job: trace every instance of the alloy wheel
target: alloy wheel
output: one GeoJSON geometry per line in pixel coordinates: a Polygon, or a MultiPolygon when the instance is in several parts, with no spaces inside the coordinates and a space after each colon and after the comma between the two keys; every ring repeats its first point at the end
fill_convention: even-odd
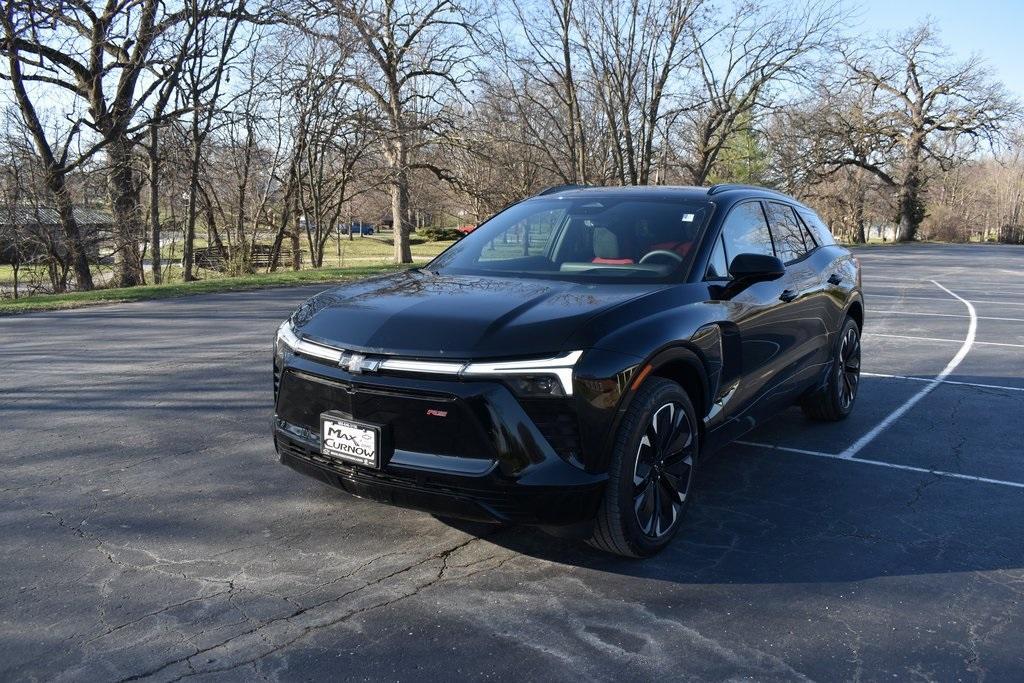
{"type": "Polygon", "coordinates": [[[843,338],[840,349],[840,401],[844,411],[850,407],[856,396],[858,388],[861,362],[861,350],[858,331],[856,327],[850,326],[843,338]]]}
{"type": "Polygon", "coordinates": [[[642,532],[650,538],[659,538],[669,533],[676,523],[690,490],[693,473],[695,439],[692,426],[686,411],[680,403],[670,402],[661,406],[654,412],[641,440],[637,453],[633,476],[633,502],[636,519],[642,532]]]}

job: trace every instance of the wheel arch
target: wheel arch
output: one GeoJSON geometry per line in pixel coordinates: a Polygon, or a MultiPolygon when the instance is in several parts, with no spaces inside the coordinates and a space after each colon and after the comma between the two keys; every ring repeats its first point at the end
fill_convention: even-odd
{"type": "MultiPolygon", "coordinates": [[[[697,352],[684,346],[680,346],[664,350],[648,362],[651,367],[647,377],[659,377],[676,382],[687,392],[694,404],[694,408],[700,424],[710,407],[708,371],[697,352]]],[[[642,382],[630,388],[633,393],[642,386],[642,382]]]]}
{"type": "Polygon", "coordinates": [[[846,315],[852,318],[857,324],[861,332],[863,332],[864,326],[864,309],[863,302],[858,298],[852,301],[848,306],[846,310],[846,315]]]}
{"type": "MultiPolygon", "coordinates": [[[[698,429],[703,437],[704,423],[703,419],[710,410],[714,388],[713,375],[708,367],[709,361],[701,348],[691,341],[677,343],[654,352],[649,358],[639,365],[620,403],[617,413],[618,418],[625,414],[640,388],[652,377],[657,377],[670,380],[680,385],[690,397],[697,417],[698,429]]],[[[716,332],[710,346],[715,349],[719,348],[719,336],[716,332]]],[[[612,434],[617,431],[620,422],[617,418],[612,434]]]]}

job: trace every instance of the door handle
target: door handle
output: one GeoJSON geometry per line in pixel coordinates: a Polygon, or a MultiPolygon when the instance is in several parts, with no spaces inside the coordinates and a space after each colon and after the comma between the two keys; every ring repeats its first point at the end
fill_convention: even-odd
{"type": "Polygon", "coordinates": [[[842,282],[844,278],[842,274],[838,272],[833,272],[829,277],[827,282],[832,285],[838,285],[842,282]]]}
{"type": "Polygon", "coordinates": [[[782,301],[787,303],[793,301],[799,296],[799,292],[791,289],[785,289],[781,294],[779,298],[782,301]]]}

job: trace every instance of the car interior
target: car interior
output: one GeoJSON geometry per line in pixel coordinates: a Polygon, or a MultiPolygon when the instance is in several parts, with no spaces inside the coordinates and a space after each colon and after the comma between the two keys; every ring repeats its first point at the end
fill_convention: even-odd
{"type": "Polygon", "coordinates": [[[558,239],[553,252],[553,260],[562,272],[619,271],[637,272],[644,271],[661,275],[670,273],[686,260],[696,245],[704,219],[705,208],[675,203],[635,202],[622,202],[606,208],[602,205],[581,207],[570,216],[565,229],[558,239]]]}

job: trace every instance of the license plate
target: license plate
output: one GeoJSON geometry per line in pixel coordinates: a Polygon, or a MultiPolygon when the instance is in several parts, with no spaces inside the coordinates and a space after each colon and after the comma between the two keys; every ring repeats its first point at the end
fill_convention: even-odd
{"type": "Polygon", "coordinates": [[[380,427],[357,422],[326,413],[321,415],[321,452],[325,455],[365,466],[377,468],[380,466],[380,450],[381,446],[380,427]]]}

